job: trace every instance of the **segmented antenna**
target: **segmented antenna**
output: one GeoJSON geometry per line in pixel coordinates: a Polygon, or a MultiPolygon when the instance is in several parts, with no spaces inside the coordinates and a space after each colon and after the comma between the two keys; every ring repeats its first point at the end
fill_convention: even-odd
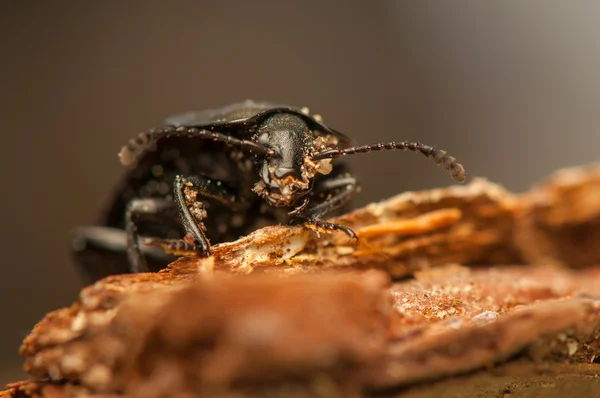
{"type": "Polygon", "coordinates": [[[313,160],[333,159],[338,157],[360,153],[367,153],[372,151],[393,150],[408,150],[423,154],[428,158],[432,158],[437,165],[442,167],[447,172],[457,181],[464,182],[466,178],[466,173],[464,168],[461,164],[457,162],[455,158],[447,155],[446,151],[436,149],[430,146],[415,142],[410,142],[406,141],[398,142],[394,141],[369,145],[358,146],[344,149],[332,149],[318,153],[313,156],[313,160]]]}
{"type": "Polygon", "coordinates": [[[235,138],[225,134],[208,130],[205,130],[194,127],[186,127],[182,126],[176,127],[170,126],[159,129],[153,129],[149,131],[141,133],[121,149],[119,156],[123,165],[128,166],[135,164],[140,159],[143,154],[156,148],[157,141],[163,138],[171,137],[175,136],[184,137],[205,139],[223,143],[229,146],[239,147],[240,149],[260,155],[270,155],[272,150],[253,141],[235,138]]]}

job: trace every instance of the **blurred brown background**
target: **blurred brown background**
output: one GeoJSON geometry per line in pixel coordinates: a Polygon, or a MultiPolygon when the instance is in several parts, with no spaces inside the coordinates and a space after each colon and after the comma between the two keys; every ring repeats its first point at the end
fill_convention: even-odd
{"type": "MultiPolygon", "coordinates": [[[[24,377],[17,351],[20,342],[45,312],[73,302],[81,283],[68,258],[68,231],[71,226],[91,223],[121,170],[116,154],[121,146],[137,132],[160,123],[164,115],[219,105],[250,98],[307,106],[323,115],[327,123],[364,143],[378,140],[414,139],[446,149],[466,165],[470,174],[484,176],[520,191],[558,167],[598,160],[600,113],[600,2],[449,2],[434,8],[424,2],[384,1],[140,1],[4,3],[0,14],[2,158],[2,288],[0,292],[0,384],[24,377]]],[[[403,191],[451,184],[449,178],[424,159],[408,153],[381,153],[354,157],[352,162],[364,188],[358,205],[403,191]]]]}

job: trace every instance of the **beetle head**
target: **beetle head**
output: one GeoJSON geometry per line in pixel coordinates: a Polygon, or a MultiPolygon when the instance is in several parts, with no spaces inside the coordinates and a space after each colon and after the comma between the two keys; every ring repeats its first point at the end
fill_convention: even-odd
{"type": "Polygon", "coordinates": [[[296,115],[285,113],[279,113],[270,117],[259,127],[255,136],[255,141],[271,150],[270,156],[262,157],[258,163],[259,180],[254,187],[255,192],[273,206],[289,207],[308,194],[312,188],[314,177],[319,171],[316,163],[310,159],[315,144],[315,140],[303,119],[296,115]]]}

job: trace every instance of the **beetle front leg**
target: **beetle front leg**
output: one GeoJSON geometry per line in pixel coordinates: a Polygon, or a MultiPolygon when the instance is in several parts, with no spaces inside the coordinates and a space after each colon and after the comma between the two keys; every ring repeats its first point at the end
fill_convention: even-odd
{"type": "Polygon", "coordinates": [[[315,204],[309,206],[302,214],[306,216],[323,216],[336,210],[342,207],[352,200],[360,188],[355,177],[349,174],[343,174],[336,177],[324,180],[317,184],[312,194],[311,202],[315,204]]]}
{"type": "Polygon", "coordinates": [[[354,240],[358,241],[358,237],[352,229],[341,224],[333,223],[327,221],[321,218],[315,217],[304,219],[304,225],[308,228],[316,232],[318,237],[321,233],[334,233],[340,231],[344,232],[349,236],[350,240],[354,240]]]}
{"type": "MultiPolygon", "coordinates": [[[[71,241],[72,257],[85,280],[88,285],[108,275],[129,273],[132,271],[127,255],[127,233],[121,229],[98,226],[77,227],[71,231],[71,241]]],[[[144,246],[140,250],[151,271],[158,271],[173,261],[173,257],[158,248],[144,246]]]]}
{"type": "MultiPolygon", "coordinates": [[[[222,204],[233,210],[239,208],[240,204],[236,202],[236,197],[232,189],[223,182],[218,180],[214,180],[198,176],[177,176],[174,185],[174,189],[175,201],[178,206],[182,223],[188,235],[185,239],[192,240],[195,244],[198,255],[211,255],[211,245],[205,233],[205,227],[202,221],[207,217],[207,213],[201,200],[202,197],[216,200],[222,204]]],[[[185,242],[189,246],[191,242],[185,242]]]]}
{"type": "Polygon", "coordinates": [[[125,217],[125,229],[127,241],[127,255],[131,273],[145,272],[149,271],[148,265],[141,253],[139,241],[138,222],[143,219],[152,218],[156,219],[167,213],[172,213],[176,210],[174,203],[165,199],[157,198],[149,198],[141,199],[133,199],[127,206],[125,217]]]}
{"type": "Polygon", "coordinates": [[[345,233],[352,239],[358,240],[356,233],[351,229],[343,225],[325,221],[322,217],[345,205],[352,199],[359,189],[356,178],[348,174],[345,174],[321,181],[316,187],[312,195],[312,202],[317,204],[309,206],[296,217],[303,221],[306,226],[318,233],[321,232],[332,233],[337,231],[341,231],[345,233]]]}

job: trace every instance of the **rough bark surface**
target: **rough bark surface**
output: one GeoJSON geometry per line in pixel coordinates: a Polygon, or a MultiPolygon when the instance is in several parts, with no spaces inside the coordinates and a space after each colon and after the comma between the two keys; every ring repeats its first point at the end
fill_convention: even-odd
{"type": "Polygon", "coordinates": [[[516,241],[525,260],[533,264],[548,264],[578,268],[600,264],[600,164],[591,167],[565,169],[554,174],[550,179],[534,188],[520,199],[524,210],[517,219],[516,241]]]}
{"type": "Polygon", "coordinates": [[[73,306],[52,312],[37,324],[20,349],[28,372],[40,380],[12,384],[0,397],[362,397],[371,395],[407,397],[446,396],[504,396],[528,392],[552,396],[552,391],[577,391],[580,397],[599,387],[600,350],[600,266],[600,194],[600,167],[565,170],[521,197],[480,179],[467,186],[405,194],[355,211],[338,219],[358,232],[360,244],[351,246],[344,235],[319,236],[300,227],[269,226],[237,241],[218,245],[209,259],[181,258],[159,273],[112,276],[84,289],[73,306]]]}
{"type": "Polygon", "coordinates": [[[358,246],[343,233],[318,236],[313,232],[302,227],[293,228],[278,226],[263,228],[235,242],[217,245],[212,257],[199,261],[198,265],[209,272],[224,271],[236,273],[265,272],[302,273],[327,269],[351,269],[374,268],[384,270],[393,277],[406,276],[418,270],[449,263],[474,264],[508,264],[520,261],[519,255],[512,242],[516,214],[521,210],[515,196],[498,186],[479,178],[468,185],[420,192],[408,192],[379,203],[371,204],[340,217],[336,221],[353,229],[360,238],[358,246]]]}

